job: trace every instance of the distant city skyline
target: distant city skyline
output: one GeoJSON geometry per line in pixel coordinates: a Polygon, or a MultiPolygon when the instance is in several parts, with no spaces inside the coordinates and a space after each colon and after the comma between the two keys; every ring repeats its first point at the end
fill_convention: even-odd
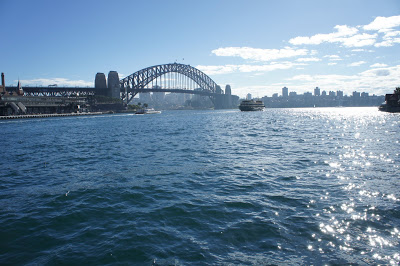
{"type": "MultiPolygon", "coordinates": [[[[316,87],[312,90],[305,91],[300,93],[294,90],[290,90],[289,88],[285,87],[283,87],[281,91],[282,92],[275,92],[271,94],[273,95],[265,95],[261,97],[257,97],[259,98],[266,97],[289,97],[292,92],[292,95],[300,95],[309,94],[313,96],[341,96],[339,97],[348,96],[354,96],[355,93],[362,94],[364,94],[372,96],[373,95],[380,96],[384,96],[385,94],[380,95],[374,94],[376,93],[370,95],[370,92],[361,91],[357,91],[355,90],[349,93],[345,93],[341,90],[321,90],[321,88],[317,87],[316,87]]],[[[250,97],[247,93],[246,98],[250,97]]],[[[392,94],[393,90],[388,92],[392,94]]],[[[250,96],[252,96],[251,93],[250,96]]]]}
{"type": "Polygon", "coordinates": [[[370,0],[338,1],[296,1],[292,0],[274,1],[253,0],[247,1],[177,1],[77,1],[23,0],[19,1],[3,0],[0,4],[2,30],[0,72],[5,72],[6,85],[16,85],[19,78],[23,86],[58,84],[60,86],[94,86],[95,74],[99,72],[117,71],[121,78],[148,66],[176,62],[191,65],[206,73],[223,88],[229,83],[233,94],[244,98],[249,92],[255,97],[270,96],[285,87],[298,93],[311,92],[316,87],[326,91],[341,91],[350,96],[354,90],[379,95],[392,92],[395,87],[400,86],[400,37],[400,0],[374,1],[370,0]]]}

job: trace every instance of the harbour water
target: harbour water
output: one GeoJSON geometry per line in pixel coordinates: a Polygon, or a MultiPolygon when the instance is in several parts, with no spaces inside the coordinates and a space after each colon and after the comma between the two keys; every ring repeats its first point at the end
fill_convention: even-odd
{"type": "Polygon", "coordinates": [[[168,111],[155,115],[109,115],[11,120],[0,121],[1,146],[0,177],[0,265],[28,264],[33,265],[72,264],[81,265],[116,264],[142,265],[289,264],[329,264],[398,264],[400,260],[400,155],[400,114],[381,113],[375,108],[312,108],[308,109],[267,109],[263,112],[241,112],[237,110],[205,111],[168,111]]]}

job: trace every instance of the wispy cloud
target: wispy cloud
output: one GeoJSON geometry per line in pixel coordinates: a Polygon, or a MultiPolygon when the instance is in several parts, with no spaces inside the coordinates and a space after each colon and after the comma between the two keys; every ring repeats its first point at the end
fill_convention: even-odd
{"type": "Polygon", "coordinates": [[[382,67],[387,67],[387,65],[385,64],[380,63],[376,63],[372,65],[369,66],[373,68],[382,67]]]}
{"type": "MultiPolygon", "coordinates": [[[[67,86],[74,87],[72,86],[83,87],[93,87],[94,85],[94,81],[90,82],[82,80],[71,80],[64,78],[40,78],[38,79],[24,80],[20,80],[22,86],[46,86],[54,84],[56,84],[59,86],[67,86]]],[[[19,81],[14,81],[17,82],[19,81]]]]}
{"type": "Polygon", "coordinates": [[[248,59],[258,61],[270,61],[279,59],[299,56],[303,56],[308,54],[308,49],[297,49],[289,47],[286,47],[282,49],[265,49],[246,47],[225,47],[223,48],[219,48],[212,51],[212,53],[218,56],[240,57],[244,59],[248,59]]]}
{"type": "Polygon", "coordinates": [[[349,27],[345,25],[335,25],[336,32],[325,34],[317,34],[310,37],[302,36],[296,37],[289,40],[289,43],[296,45],[318,45],[324,43],[339,43],[347,47],[360,47],[372,45],[376,42],[377,34],[370,34],[364,33],[358,34],[358,29],[354,27],[349,27]]]}
{"type": "Polygon", "coordinates": [[[268,72],[276,70],[289,69],[295,66],[304,65],[304,63],[283,62],[275,63],[261,65],[245,65],[247,64],[239,65],[227,65],[213,66],[199,65],[195,67],[200,70],[209,75],[225,74],[241,72],[249,73],[250,72],[268,72]]]}
{"type": "Polygon", "coordinates": [[[367,25],[356,27],[350,27],[346,25],[338,25],[334,27],[335,32],[323,34],[316,34],[312,36],[300,36],[290,39],[289,43],[293,45],[318,45],[324,43],[338,43],[346,47],[353,47],[376,46],[374,47],[392,46],[400,42],[400,38],[396,37],[399,35],[398,31],[394,31],[395,28],[400,26],[400,16],[394,16],[390,17],[378,17],[373,21],[367,25]],[[378,33],[383,33],[385,34],[383,37],[383,41],[377,42],[379,34],[378,33]],[[360,29],[366,31],[377,31],[377,33],[360,32],[360,29]]]}
{"type": "Polygon", "coordinates": [[[398,43],[400,43],[400,31],[386,31],[383,37],[381,42],[374,45],[377,47],[389,47],[394,45],[398,43]]]}
{"type": "Polygon", "coordinates": [[[308,58],[299,58],[295,60],[298,62],[317,62],[322,60],[320,59],[315,57],[312,57],[308,58]]]}
{"type": "Polygon", "coordinates": [[[317,34],[310,37],[302,36],[296,37],[289,40],[289,43],[294,44],[292,45],[310,44],[318,45],[324,42],[332,42],[338,38],[349,36],[351,36],[357,33],[358,29],[354,27],[349,27],[345,25],[338,25],[334,27],[337,31],[333,33],[325,34],[317,34]]]}
{"type": "Polygon", "coordinates": [[[353,52],[375,52],[372,50],[368,50],[360,48],[357,48],[355,49],[350,50],[353,52]]]}
{"type": "Polygon", "coordinates": [[[383,17],[377,16],[370,24],[363,26],[363,29],[366,30],[373,30],[383,32],[390,30],[396,27],[400,26],[400,16],[383,17]]]}
{"type": "Polygon", "coordinates": [[[355,62],[348,64],[348,66],[353,67],[358,66],[362,66],[360,65],[367,63],[364,61],[357,61],[359,62],[355,62]]]}
{"type": "Polygon", "coordinates": [[[331,61],[339,61],[344,60],[339,57],[341,56],[336,55],[325,55],[324,58],[327,58],[331,61]]]}

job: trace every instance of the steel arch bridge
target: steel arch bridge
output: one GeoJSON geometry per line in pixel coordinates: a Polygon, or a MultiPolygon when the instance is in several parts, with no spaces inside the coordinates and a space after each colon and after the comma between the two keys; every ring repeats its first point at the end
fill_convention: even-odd
{"type": "Polygon", "coordinates": [[[128,103],[132,100],[137,93],[144,92],[166,92],[185,93],[198,94],[208,96],[213,100],[213,96],[219,93],[217,88],[219,87],[211,78],[201,71],[189,65],[174,63],[158,65],[145,68],[134,73],[120,80],[121,93],[123,91],[122,99],[128,103]],[[169,73],[177,73],[187,77],[197,84],[198,88],[197,90],[181,88],[179,89],[155,87],[148,88],[148,85],[159,78],[169,73]]]}

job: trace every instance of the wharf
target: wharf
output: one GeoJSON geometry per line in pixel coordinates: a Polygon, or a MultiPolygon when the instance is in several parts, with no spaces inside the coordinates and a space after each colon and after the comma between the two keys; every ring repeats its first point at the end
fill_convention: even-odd
{"type": "Polygon", "coordinates": [[[73,113],[47,114],[40,114],[24,115],[20,115],[4,116],[0,116],[0,120],[3,119],[19,119],[38,118],[57,117],[77,116],[97,115],[106,114],[109,112],[89,112],[87,113],[73,113]]]}

